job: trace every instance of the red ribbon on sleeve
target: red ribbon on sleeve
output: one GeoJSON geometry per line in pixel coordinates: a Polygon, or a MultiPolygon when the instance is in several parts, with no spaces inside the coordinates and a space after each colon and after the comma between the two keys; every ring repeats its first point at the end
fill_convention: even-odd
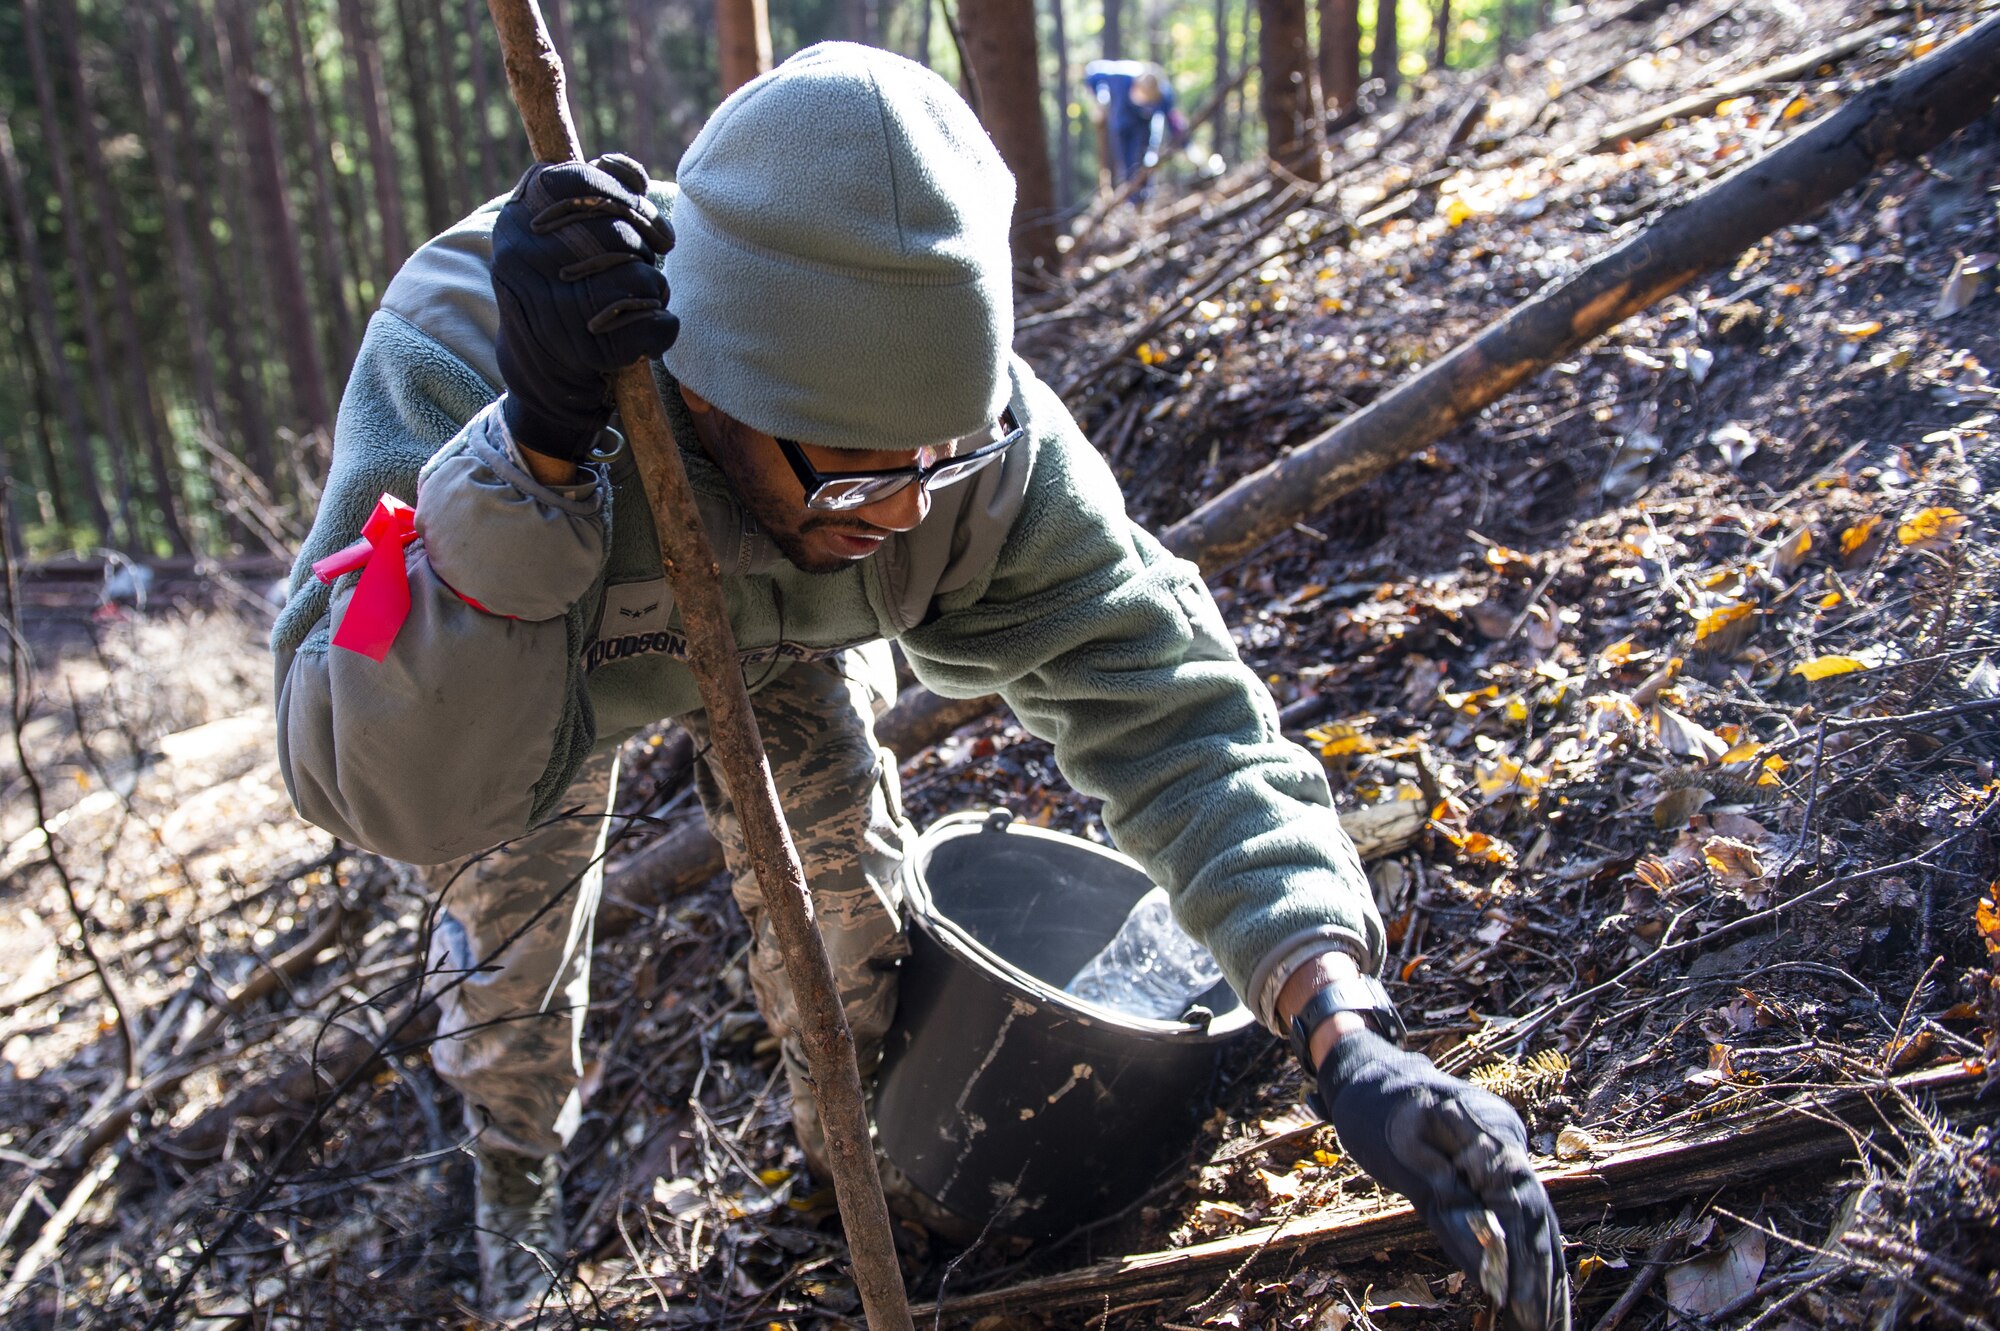
{"type": "Polygon", "coordinates": [[[332,641],[335,646],[347,648],[378,662],[385,658],[412,606],[403,548],[416,538],[413,507],[385,492],[364,525],[361,540],[313,564],[313,573],[325,585],[359,566],[363,572],[332,641]]]}

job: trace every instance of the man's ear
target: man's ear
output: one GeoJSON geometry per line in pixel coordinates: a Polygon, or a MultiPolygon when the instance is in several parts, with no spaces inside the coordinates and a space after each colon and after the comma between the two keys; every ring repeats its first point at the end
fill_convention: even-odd
{"type": "Polygon", "coordinates": [[[689,387],[684,382],[678,385],[680,393],[689,410],[697,415],[703,415],[712,410],[712,404],[689,387]]]}

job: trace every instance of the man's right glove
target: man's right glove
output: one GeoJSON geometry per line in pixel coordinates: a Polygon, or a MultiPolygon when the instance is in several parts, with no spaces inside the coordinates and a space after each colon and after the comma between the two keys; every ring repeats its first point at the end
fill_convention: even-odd
{"type": "Polygon", "coordinates": [[[637,360],[662,356],[678,336],[678,318],[667,310],[668,286],[659,264],[674,242],[671,227],[646,195],[646,171],[632,158],[612,153],[588,163],[539,164],[529,169],[500,213],[494,228],[492,278],[499,309],[498,364],[508,392],[501,411],[516,442],[527,449],[573,462],[583,462],[612,409],[606,376],[637,360]]]}
{"type": "Polygon", "coordinates": [[[1569,1331],[1570,1310],[1559,1222],[1528,1157],[1525,1127],[1513,1109],[1498,1096],[1443,1073],[1421,1055],[1401,1049],[1369,1030],[1345,1034],[1331,1049],[1317,1071],[1319,1106],[1349,1155],[1377,1181],[1405,1196],[1437,1237],[1449,1257],[1502,1304],[1515,1331],[1569,1331]]]}

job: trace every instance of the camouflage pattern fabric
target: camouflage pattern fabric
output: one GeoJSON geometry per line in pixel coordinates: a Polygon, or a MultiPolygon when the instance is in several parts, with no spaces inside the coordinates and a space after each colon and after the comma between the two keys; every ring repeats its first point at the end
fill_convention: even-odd
{"type": "Polygon", "coordinates": [[[429,984],[438,995],[440,1018],[432,1053],[434,1069],[464,1097],[468,1129],[481,1133],[484,1144],[530,1156],[554,1155],[566,1144],[579,1122],[580,1034],[587,1004],[591,929],[599,899],[611,793],[615,789],[616,754],[593,755],[572,784],[558,814],[525,835],[474,856],[418,870],[438,909],[429,951],[429,984]]]}
{"type": "MultiPolygon", "coordinates": [[[[897,967],[908,951],[897,872],[916,834],[903,814],[895,758],[875,741],[874,722],[894,701],[896,679],[886,643],[877,643],[814,662],[796,663],[754,695],[753,705],[785,817],[794,838],[865,1080],[876,1067],[895,1010],[897,967]]],[[[686,718],[704,759],[696,768],[697,790],[712,829],[723,847],[735,898],[752,930],[748,975],[761,1013],[781,1042],[782,1057],[792,1092],[794,1128],[809,1161],[824,1175],[824,1138],[798,1032],[798,1011],[733,805],[710,754],[705,716],[686,718]]]]}
{"type": "MultiPolygon", "coordinates": [[[[589,953],[615,776],[614,758],[600,754],[586,765],[562,802],[568,813],[481,855],[419,871],[440,908],[430,951],[433,989],[478,970],[440,996],[439,1035],[432,1051],[435,1070],[465,1098],[469,1126],[489,1145],[534,1156],[560,1152],[579,1123],[580,1033],[588,996],[589,953]]],[[[907,953],[897,873],[915,834],[903,815],[894,758],[874,740],[874,721],[894,700],[894,671],[885,642],[788,665],[753,695],[753,706],[866,1077],[875,1068],[895,1007],[896,966],[907,953]]],[[[733,878],[733,894],[751,929],[749,977],[761,1013],[780,1042],[801,1145],[815,1162],[824,1162],[823,1137],[798,1035],[797,1009],[732,804],[710,756],[706,717],[698,713],[682,718],[698,742],[697,791],[733,878]]]]}

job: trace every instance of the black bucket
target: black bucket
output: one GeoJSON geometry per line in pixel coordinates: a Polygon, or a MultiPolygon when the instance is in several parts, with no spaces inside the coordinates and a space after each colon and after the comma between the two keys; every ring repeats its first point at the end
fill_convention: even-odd
{"type": "Polygon", "coordinates": [[[934,1200],[981,1228],[1046,1238],[1120,1210],[1136,1199],[1189,1144],[1209,1107],[1219,1055],[1257,1025],[1226,982],[1219,981],[1178,1021],[1154,1020],[1104,1009],[1062,992],[1062,986],[1111,939],[1151,881],[1131,859],[1081,839],[1017,823],[1002,811],[948,815],[923,834],[904,869],[913,949],[902,970],[898,1011],[879,1078],[875,1115],[882,1152],[934,1200]]]}

